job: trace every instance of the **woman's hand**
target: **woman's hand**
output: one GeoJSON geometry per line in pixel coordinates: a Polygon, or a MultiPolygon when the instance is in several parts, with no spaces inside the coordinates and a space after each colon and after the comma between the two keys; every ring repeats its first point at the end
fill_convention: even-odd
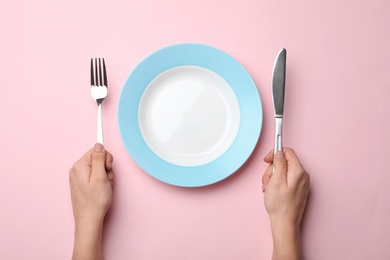
{"type": "Polygon", "coordinates": [[[103,225],[104,218],[112,202],[112,185],[114,178],[114,172],[112,168],[113,156],[108,152],[104,148],[101,144],[96,144],[95,147],[89,150],[75,163],[69,172],[69,177],[72,203],[75,222],[75,237],[73,259],[103,259],[101,244],[103,225]]]}
{"type": "Polygon", "coordinates": [[[284,148],[283,152],[279,151],[274,155],[272,150],[263,160],[270,164],[263,176],[263,191],[265,194],[264,199],[265,207],[269,214],[274,243],[274,250],[273,259],[301,259],[300,246],[300,226],[306,204],[310,183],[310,177],[303,167],[295,153],[291,148],[284,148]]]}

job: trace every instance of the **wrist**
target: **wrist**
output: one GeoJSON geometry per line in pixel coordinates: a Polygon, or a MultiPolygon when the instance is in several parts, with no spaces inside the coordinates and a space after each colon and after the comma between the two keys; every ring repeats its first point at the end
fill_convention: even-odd
{"type": "Polygon", "coordinates": [[[92,237],[96,238],[100,238],[102,234],[103,228],[104,219],[102,218],[83,216],[81,217],[75,218],[75,237],[92,238],[92,237]]]}
{"type": "Polygon", "coordinates": [[[86,225],[84,224],[93,225],[99,225],[103,223],[104,222],[105,214],[104,214],[101,212],[97,212],[93,210],[85,210],[81,211],[75,212],[74,217],[76,226],[79,225],[86,225]]]}
{"type": "Polygon", "coordinates": [[[101,220],[94,219],[88,218],[80,218],[76,221],[75,226],[74,241],[73,260],[86,259],[91,259],[95,260],[99,259],[103,259],[102,244],[103,223],[103,219],[101,220]]]}
{"type": "Polygon", "coordinates": [[[292,216],[285,213],[281,214],[269,214],[269,217],[271,225],[279,226],[282,225],[286,227],[293,228],[299,228],[300,224],[300,222],[297,217],[292,216]]]}
{"type": "Polygon", "coordinates": [[[275,242],[282,241],[280,240],[293,239],[300,238],[300,225],[296,223],[296,222],[286,218],[280,217],[282,218],[270,218],[271,228],[273,237],[275,242]]]}
{"type": "Polygon", "coordinates": [[[79,236],[81,233],[83,236],[87,236],[91,235],[92,236],[101,235],[103,228],[104,219],[103,218],[89,217],[84,216],[82,217],[75,218],[75,236],[79,236]]]}
{"type": "Polygon", "coordinates": [[[300,229],[300,225],[294,221],[287,218],[280,217],[280,218],[274,217],[270,219],[271,223],[271,227],[273,240],[273,260],[282,260],[286,259],[291,260],[296,260],[301,259],[301,252],[300,229]]]}

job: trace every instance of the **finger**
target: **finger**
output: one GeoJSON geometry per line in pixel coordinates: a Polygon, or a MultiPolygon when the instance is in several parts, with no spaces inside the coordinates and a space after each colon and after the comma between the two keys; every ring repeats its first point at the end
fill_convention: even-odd
{"type": "Polygon", "coordinates": [[[114,171],[110,170],[112,171],[107,172],[107,179],[110,181],[114,181],[115,177],[115,175],[114,171]]]}
{"type": "Polygon", "coordinates": [[[113,170],[109,171],[107,173],[107,178],[111,185],[112,187],[114,182],[115,176],[115,174],[113,170]]]}
{"type": "Polygon", "coordinates": [[[274,156],[274,150],[272,149],[264,158],[263,160],[268,163],[272,163],[274,156]]]}
{"type": "Polygon", "coordinates": [[[275,153],[273,161],[274,171],[272,178],[279,182],[286,182],[287,180],[287,163],[284,152],[280,151],[276,152],[278,153],[275,153]]]}
{"type": "Polygon", "coordinates": [[[267,185],[269,181],[269,180],[272,176],[272,170],[273,166],[271,163],[267,168],[263,175],[262,180],[262,184],[267,185]]]}
{"type": "Polygon", "coordinates": [[[300,165],[300,161],[294,150],[292,148],[288,148],[287,147],[283,148],[283,150],[285,154],[286,159],[288,162],[288,163],[300,165]]]}
{"type": "Polygon", "coordinates": [[[83,164],[87,164],[90,168],[92,165],[92,160],[93,148],[89,149],[79,160],[79,161],[85,163],[83,164]]]}
{"type": "Polygon", "coordinates": [[[107,151],[106,152],[105,165],[106,171],[110,171],[112,170],[113,158],[112,154],[107,151]]]}
{"type": "Polygon", "coordinates": [[[293,149],[289,148],[284,148],[284,151],[287,163],[288,163],[288,168],[289,172],[298,172],[296,173],[302,172],[304,171],[303,166],[302,166],[298,157],[293,149]]]}
{"type": "Polygon", "coordinates": [[[288,182],[292,184],[293,185],[300,181],[301,177],[306,174],[306,172],[294,150],[290,148],[285,148],[285,154],[288,165],[288,182]]]}
{"type": "Polygon", "coordinates": [[[79,160],[75,162],[69,172],[71,176],[70,177],[84,180],[88,181],[90,177],[91,171],[90,169],[92,164],[92,154],[93,150],[89,149],[79,160]]]}
{"type": "Polygon", "coordinates": [[[94,149],[92,155],[92,167],[91,178],[99,179],[102,180],[107,179],[106,173],[105,164],[106,153],[102,144],[99,143],[95,144],[94,149]]]}
{"type": "Polygon", "coordinates": [[[266,187],[268,184],[272,176],[273,166],[274,165],[270,164],[264,173],[262,179],[262,189],[264,193],[265,191],[266,187]]]}

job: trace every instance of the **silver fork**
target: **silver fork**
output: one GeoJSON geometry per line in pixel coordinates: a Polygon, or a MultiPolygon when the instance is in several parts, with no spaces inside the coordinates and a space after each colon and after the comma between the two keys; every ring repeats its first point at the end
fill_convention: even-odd
{"type": "Polygon", "coordinates": [[[103,144],[103,137],[102,116],[102,104],[107,95],[108,91],[107,78],[105,65],[104,58],[102,60],[102,65],[101,63],[101,59],[95,59],[95,63],[93,58],[91,61],[91,92],[92,96],[97,103],[98,107],[97,120],[97,143],[103,144]]]}

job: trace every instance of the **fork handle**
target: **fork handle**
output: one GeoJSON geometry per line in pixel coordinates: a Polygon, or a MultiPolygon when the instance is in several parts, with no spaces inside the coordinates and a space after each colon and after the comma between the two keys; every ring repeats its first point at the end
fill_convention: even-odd
{"type": "Polygon", "coordinates": [[[98,103],[97,120],[97,143],[99,143],[103,145],[103,134],[102,117],[102,102],[100,102],[98,103]]]}

